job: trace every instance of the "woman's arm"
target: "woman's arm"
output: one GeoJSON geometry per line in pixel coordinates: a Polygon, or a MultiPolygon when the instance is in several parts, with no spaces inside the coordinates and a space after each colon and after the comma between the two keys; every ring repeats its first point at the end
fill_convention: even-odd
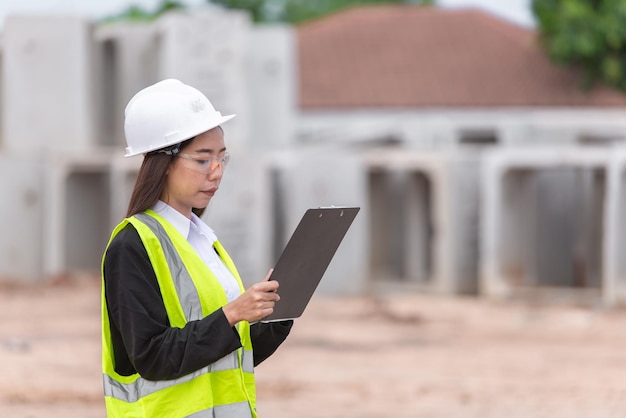
{"type": "Polygon", "coordinates": [[[129,224],[115,238],[107,250],[104,263],[105,294],[111,329],[111,334],[117,374],[128,375],[138,372],[142,377],[151,380],[165,380],[180,377],[206,366],[212,363],[241,346],[239,335],[234,327],[230,326],[222,310],[218,310],[201,320],[191,321],[182,329],[170,327],[167,315],[154,271],[151,265],[146,251],[136,230],[129,224]]]}
{"type": "Polygon", "coordinates": [[[272,355],[281,344],[282,344],[289,334],[294,321],[292,320],[278,322],[264,323],[259,322],[251,326],[251,330],[250,330],[253,348],[254,366],[256,366],[272,355]]]}

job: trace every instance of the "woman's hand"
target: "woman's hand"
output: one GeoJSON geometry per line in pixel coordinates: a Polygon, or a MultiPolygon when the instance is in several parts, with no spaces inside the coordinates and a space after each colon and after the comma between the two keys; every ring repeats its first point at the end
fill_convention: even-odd
{"type": "Polygon", "coordinates": [[[276,291],[279,286],[278,282],[270,280],[273,269],[271,269],[263,281],[255,284],[233,301],[223,307],[223,311],[231,326],[243,320],[250,322],[257,321],[269,315],[273,312],[274,306],[276,301],[281,299],[276,291]]]}

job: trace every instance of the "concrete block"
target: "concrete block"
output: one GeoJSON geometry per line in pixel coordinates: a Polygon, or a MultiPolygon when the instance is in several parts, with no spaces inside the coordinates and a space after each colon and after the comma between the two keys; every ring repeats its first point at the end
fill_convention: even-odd
{"type": "Polygon", "coordinates": [[[65,150],[87,149],[97,144],[93,118],[93,103],[96,99],[92,93],[92,26],[88,20],[78,17],[9,16],[4,24],[2,69],[3,127],[3,141],[7,150],[14,151],[61,152],[65,150]]]}
{"type": "Polygon", "coordinates": [[[419,152],[403,148],[394,150],[375,149],[363,155],[369,168],[370,227],[373,238],[370,253],[373,280],[381,283],[403,285],[422,291],[448,294],[476,292],[478,269],[478,200],[479,192],[478,159],[474,153],[455,153],[419,152]]]}
{"type": "Polygon", "coordinates": [[[602,252],[604,207],[606,196],[606,173],[609,151],[601,149],[557,148],[535,149],[496,149],[486,154],[482,176],[483,194],[481,221],[481,263],[480,292],[488,297],[505,298],[530,288],[545,287],[596,289],[600,292],[602,272],[602,252]]]}

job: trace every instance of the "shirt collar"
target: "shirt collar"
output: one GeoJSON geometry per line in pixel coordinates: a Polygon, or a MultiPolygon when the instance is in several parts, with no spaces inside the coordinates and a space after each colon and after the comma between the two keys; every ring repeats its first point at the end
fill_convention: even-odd
{"type": "Polygon", "coordinates": [[[203,221],[196,215],[192,212],[191,219],[191,225],[199,230],[199,232],[206,236],[208,238],[209,242],[214,243],[217,239],[216,235],[212,229],[203,221]]]}
{"type": "Polygon", "coordinates": [[[196,215],[192,212],[191,220],[186,217],[163,201],[159,200],[151,209],[161,216],[173,225],[176,230],[178,230],[185,239],[189,239],[190,229],[192,228],[199,230],[199,232],[207,236],[207,237],[212,244],[217,238],[213,230],[196,215]]]}
{"type": "Polygon", "coordinates": [[[165,219],[180,232],[182,236],[186,239],[188,239],[190,227],[190,220],[170,206],[160,200],[152,207],[153,212],[154,211],[165,219]]]}

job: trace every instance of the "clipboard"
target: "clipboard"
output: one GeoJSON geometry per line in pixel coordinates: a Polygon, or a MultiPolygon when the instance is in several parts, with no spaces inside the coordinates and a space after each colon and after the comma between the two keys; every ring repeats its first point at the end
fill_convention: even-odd
{"type": "Polygon", "coordinates": [[[360,209],[359,207],[323,207],[308,209],[304,214],[275,265],[274,270],[270,279],[279,281],[280,286],[278,290],[281,299],[276,303],[272,314],[264,318],[259,322],[272,322],[297,318],[301,316],[322,278],[345,235],[360,209]]]}

